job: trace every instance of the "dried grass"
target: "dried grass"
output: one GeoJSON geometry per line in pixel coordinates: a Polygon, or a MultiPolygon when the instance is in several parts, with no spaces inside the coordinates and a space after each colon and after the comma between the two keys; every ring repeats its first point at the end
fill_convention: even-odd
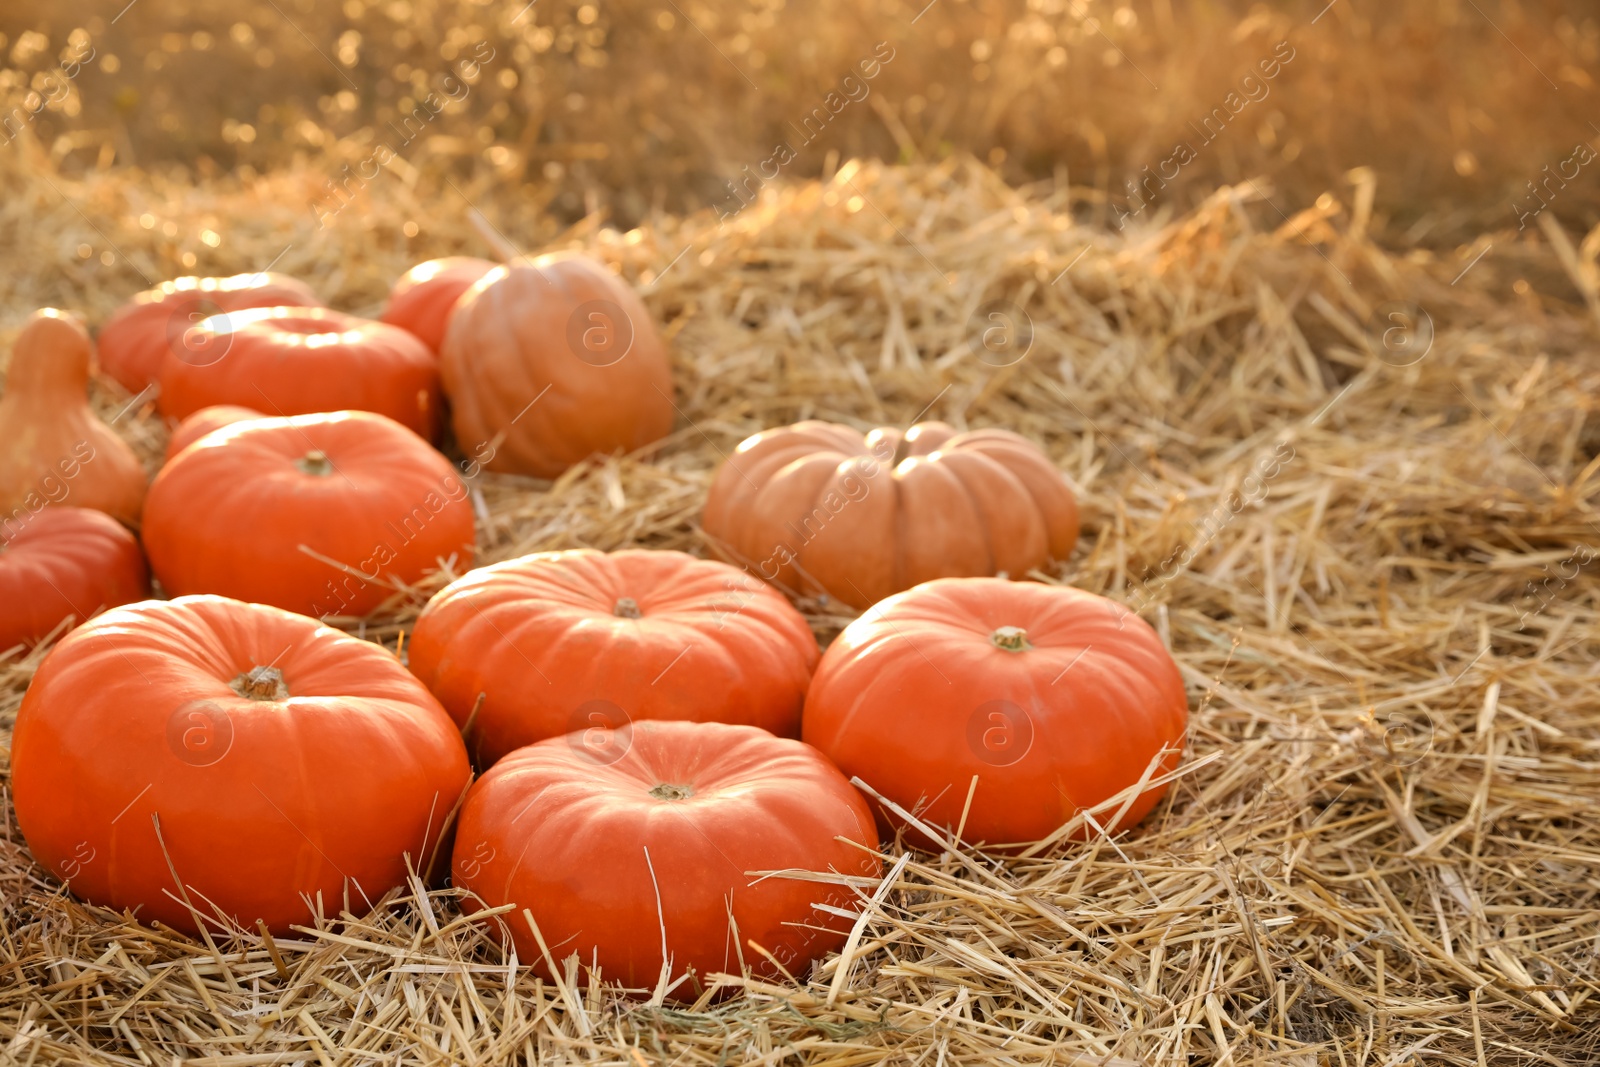
{"type": "MultiPolygon", "coordinates": [[[[578,244],[615,265],[644,290],[676,353],[680,430],[650,455],[591,463],[551,485],[491,474],[480,478],[485,558],[577,545],[704,549],[694,518],[717,459],[750,431],[799,416],[905,424],[917,415],[1017,429],[1042,443],[1081,491],[1088,533],[1062,579],[1136,605],[1171,645],[1193,693],[1191,750],[1168,800],[1136,831],[1003,859],[962,848],[936,857],[885,845],[892,881],[864,905],[849,955],[780,985],[727,978],[736,995],[675,1008],[629,1001],[573,969],[553,988],[462,919],[452,894],[412,885],[365,917],[341,916],[288,941],[245,934],[208,946],[75,902],[31,861],[8,813],[0,838],[0,1060],[25,1064],[493,1064],[539,1060],[631,1065],[809,1062],[1334,1065],[1600,1063],[1600,698],[1596,579],[1560,563],[1595,536],[1594,316],[1575,294],[1593,291],[1600,237],[1574,238],[1566,266],[1550,241],[1506,239],[1452,285],[1477,247],[1450,261],[1380,250],[1364,237],[1371,186],[1358,184],[1287,220],[1255,184],[1224,190],[1172,225],[1112,236],[1073,221],[1073,189],[1010,189],[979,165],[958,161],[915,170],[848,164],[823,182],[779,187],[724,228],[702,215],[617,234],[592,219],[561,235],[539,227],[508,186],[462,190],[517,245],[578,244]],[[998,369],[975,357],[971,313],[995,298],[1027,308],[1037,332],[1026,360],[998,369]],[[1437,330],[1425,357],[1397,368],[1384,303],[1421,304],[1437,330]],[[1235,513],[1230,496],[1281,447],[1294,450],[1235,513]],[[1522,591],[1558,571],[1543,607],[1522,591]],[[1531,285],[1511,303],[1496,296],[1517,276],[1531,285]],[[1186,570],[1165,562],[1192,547],[1186,570]]],[[[421,248],[396,236],[416,207],[401,195],[317,243],[274,199],[298,179],[288,172],[247,188],[205,185],[175,193],[167,212],[235,219],[220,250],[228,269],[255,268],[293,242],[280,268],[306,275],[340,306],[369,310],[410,259],[482,248],[460,202],[437,203],[421,248]]],[[[3,207],[16,252],[1,282],[8,331],[43,296],[100,314],[140,283],[128,267],[85,268],[72,251],[89,220],[146,271],[174,273],[136,219],[151,189],[108,175],[50,179],[85,212],[80,217],[34,172],[11,170],[21,192],[3,207]]],[[[39,656],[0,661],[0,715],[8,725],[39,656]]],[[[146,407],[117,423],[153,463],[164,434],[146,407]]],[[[846,619],[804,603],[825,641],[846,619]]],[[[103,383],[96,400],[109,415],[127,401],[103,383]]],[[[391,642],[414,609],[366,635],[391,642]]]]}
{"type": "MultiPolygon", "coordinates": [[[[124,17],[102,0],[9,0],[0,7],[0,116],[37,112],[28,135],[69,173],[137,165],[153,177],[275,170],[308,159],[318,178],[294,203],[299,208],[367,165],[378,143],[404,144],[387,183],[478,172],[521,183],[529,201],[570,221],[601,203],[630,225],[659,211],[734,203],[730,185],[756,181],[778,142],[795,150],[783,176],[813,178],[838,158],[873,157],[923,163],[969,152],[1000,166],[1011,182],[1065,175],[1098,191],[1107,223],[1129,206],[1127,185],[1146,181],[1147,214],[1185,212],[1219,184],[1267,174],[1296,202],[1308,202],[1358,162],[1381,175],[1379,211],[1418,238],[1453,243],[1539,204],[1532,187],[1567,172],[1537,194],[1572,225],[1600,222],[1600,192],[1592,178],[1557,166],[1597,133],[1600,21],[1590,0],[1412,0],[1408,3],[1127,0],[807,0],[547,0],[495,3],[478,0],[143,0],[124,17]],[[1274,80],[1245,82],[1286,41],[1295,56],[1274,80]],[[883,44],[895,52],[871,81],[842,83],[883,44]],[[411,121],[430,89],[449,104],[430,122],[411,121]],[[50,72],[93,49],[87,68],[71,81],[50,72]],[[481,41],[495,50],[488,63],[461,69],[481,41]],[[830,92],[853,99],[818,118],[830,92]],[[1197,154],[1180,166],[1170,162],[1180,142],[1197,154]]],[[[172,236],[187,252],[206,257],[198,226],[172,236]]]]}

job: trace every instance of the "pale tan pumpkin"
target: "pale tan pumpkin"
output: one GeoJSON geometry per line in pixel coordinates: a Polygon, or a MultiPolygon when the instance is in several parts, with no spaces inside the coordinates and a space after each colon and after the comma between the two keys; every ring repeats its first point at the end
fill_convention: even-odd
{"type": "Polygon", "coordinates": [[[129,446],[93,413],[86,399],[92,348],[86,329],[65,311],[46,309],[33,313],[16,340],[0,406],[0,522],[36,513],[53,502],[100,510],[130,525],[137,525],[147,485],[146,471],[129,446]]]}
{"type": "Polygon", "coordinates": [[[635,450],[668,434],[675,418],[668,355],[643,303],[629,286],[596,261],[570,252],[516,260],[491,271],[460,297],[451,315],[440,354],[440,370],[460,447],[488,469],[551,478],[589,456],[635,450]]]}
{"type": "Polygon", "coordinates": [[[1004,575],[1019,578],[1051,561],[1068,558],[1077,540],[1079,524],[1076,500],[1061,474],[1038,447],[1012,431],[990,428],[961,433],[941,422],[921,422],[905,432],[885,426],[864,434],[845,426],[813,420],[756,434],[744,441],[718,471],[708,497],[702,525],[719,554],[776,584],[805,595],[823,594],[863,609],[890,595],[936,578],[1004,575]]]}

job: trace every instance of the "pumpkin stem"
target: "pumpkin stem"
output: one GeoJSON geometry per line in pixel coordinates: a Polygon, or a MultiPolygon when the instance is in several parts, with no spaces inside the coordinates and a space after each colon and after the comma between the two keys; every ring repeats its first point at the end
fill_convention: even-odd
{"type": "Polygon", "coordinates": [[[290,695],[280,669],[270,666],[256,666],[249,671],[240,675],[230,683],[230,687],[241,696],[255,701],[279,701],[287,699],[290,695]]]}
{"type": "Polygon", "coordinates": [[[642,612],[636,600],[629,597],[623,597],[617,600],[613,610],[614,616],[622,618],[635,619],[642,618],[642,612]]]}
{"type": "Polygon", "coordinates": [[[1019,652],[1024,651],[1032,647],[1028,641],[1026,632],[1023,628],[1008,626],[1003,626],[996,629],[991,636],[992,643],[998,648],[1012,652],[1019,652]]]}
{"type": "Polygon", "coordinates": [[[652,797],[662,800],[680,800],[690,798],[693,794],[693,789],[688,786],[662,783],[652,788],[649,792],[652,797]]]}
{"type": "Polygon", "coordinates": [[[295,463],[299,470],[312,476],[323,477],[327,476],[334,472],[334,466],[325,453],[320,450],[314,449],[308,452],[295,463]]]}

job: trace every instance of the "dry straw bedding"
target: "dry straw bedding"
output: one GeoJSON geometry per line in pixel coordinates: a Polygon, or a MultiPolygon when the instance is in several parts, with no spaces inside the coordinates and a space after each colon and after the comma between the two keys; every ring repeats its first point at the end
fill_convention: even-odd
{"type": "MultiPolygon", "coordinates": [[[[918,415],[1015,429],[1042,443],[1081,492],[1087,535],[1060,580],[1136,605],[1173,648],[1193,697],[1190,752],[1167,801],[1136,831],[1006,859],[963,848],[933,857],[885,844],[890,880],[867,900],[848,952],[783,985],[725,979],[738,995],[681,1006],[630,1002],[569,967],[564,982],[543,984],[461,916],[452,894],[413,885],[364,917],[342,916],[273,943],[252,934],[202,944],[77,903],[31,862],[8,811],[0,837],[0,1062],[486,1064],[530,1060],[631,1064],[1067,1063],[1600,1063],[1600,730],[1594,577],[1564,560],[1595,539],[1593,367],[1598,235],[1504,239],[1452,285],[1483,243],[1446,260],[1381,250],[1365,236],[1372,187],[1365,177],[1290,219],[1260,183],[1224,189],[1171,226],[1109,234],[1074,223],[1072,189],[1009,189],[980,166],[957,162],[928,168],[845,167],[822,182],[775,189],[732,221],[662,217],[627,235],[588,222],[556,236],[499,188],[397,192],[329,235],[307,234],[291,174],[250,186],[175,190],[112,176],[48,183],[20,173],[4,222],[17,251],[6,281],[8,325],[45,298],[101,313],[139,284],[132,269],[73,258],[79,241],[115,243],[143,271],[173,273],[138,213],[228,218],[224,266],[256,269],[294,240],[279,267],[308,277],[341,306],[369,311],[409,259],[477,246],[468,201],[522,247],[577,244],[640,285],[675,350],[680,428],[653,453],[584,465],[552,485],[487,474],[477,480],[484,557],[582,545],[706,549],[695,518],[717,459],[753,430],[802,417],[903,425],[918,415]],[[1028,308],[1036,334],[1025,360],[997,369],[968,345],[974,309],[996,298],[1028,308]],[[1393,299],[1425,307],[1435,332],[1424,356],[1384,338],[1393,299]],[[426,212],[426,247],[398,238],[401,220],[426,212]]],[[[116,424],[154,461],[165,431],[138,405],[116,424]]],[[[39,658],[0,662],[7,725],[39,658]]],[[[828,605],[801,603],[824,641],[846,620],[828,605]]],[[[362,631],[390,645],[416,612],[414,595],[392,623],[362,631]]],[[[103,384],[96,400],[109,417],[128,401],[103,384]]]]}

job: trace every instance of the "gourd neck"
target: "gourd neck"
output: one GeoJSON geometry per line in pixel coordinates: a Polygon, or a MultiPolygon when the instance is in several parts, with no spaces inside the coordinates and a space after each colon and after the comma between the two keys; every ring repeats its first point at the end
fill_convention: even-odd
{"type": "Polygon", "coordinates": [[[1032,647],[1023,628],[1008,626],[1003,626],[996,629],[991,635],[991,641],[995,647],[1013,653],[1026,651],[1032,647]]]}
{"type": "Polygon", "coordinates": [[[6,396],[26,396],[35,400],[46,398],[86,406],[91,350],[88,336],[77,322],[62,312],[47,309],[32,316],[15,342],[11,363],[6,378],[6,396]]]}

